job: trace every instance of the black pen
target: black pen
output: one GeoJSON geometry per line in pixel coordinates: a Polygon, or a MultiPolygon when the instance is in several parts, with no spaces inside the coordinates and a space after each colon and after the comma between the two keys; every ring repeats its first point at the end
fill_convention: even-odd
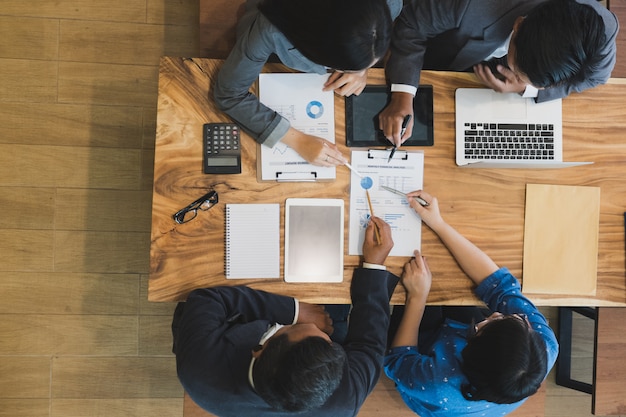
{"type": "MultiPolygon", "coordinates": [[[[403,120],[401,128],[401,137],[403,136],[406,131],[406,128],[408,124],[412,117],[411,115],[406,115],[403,120]]],[[[393,145],[395,146],[391,149],[390,155],[388,159],[388,163],[391,160],[397,149],[397,146],[393,145]]]]}

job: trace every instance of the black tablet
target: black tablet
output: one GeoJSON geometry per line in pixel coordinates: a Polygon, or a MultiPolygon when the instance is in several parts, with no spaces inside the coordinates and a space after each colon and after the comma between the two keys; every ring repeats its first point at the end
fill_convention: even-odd
{"type": "MultiPolygon", "coordinates": [[[[387,86],[379,85],[368,85],[360,95],[347,97],[345,102],[346,120],[346,145],[350,147],[390,146],[390,142],[383,136],[378,124],[378,115],[389,102],[390,94],[387,86]]],[[[414,100],[414,123],[412,135],[402,146],[432,146],[434,141],[433,124],[433,89],[431,85],[420,85],[414,100]]]]}

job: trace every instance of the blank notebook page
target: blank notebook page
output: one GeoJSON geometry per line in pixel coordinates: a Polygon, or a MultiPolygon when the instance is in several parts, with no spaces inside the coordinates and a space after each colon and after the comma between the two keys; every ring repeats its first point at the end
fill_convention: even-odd
{"type": "Polygon", "coordinates": [[[279,204],[226,204],[225,273],[227,279],[246,278],[280,278],[280,208],[279,204]]]}

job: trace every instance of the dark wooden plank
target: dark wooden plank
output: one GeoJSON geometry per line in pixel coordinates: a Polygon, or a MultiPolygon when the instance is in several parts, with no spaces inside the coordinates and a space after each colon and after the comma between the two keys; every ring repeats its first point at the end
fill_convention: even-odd
{"type": "Polygon", "coordinates": [[[626,353],[626,308],[621,307],[598,307],[595,358],[594,387],[592,406],[592,412],[596,415],[626,415],[626,363],[625,359],[626,353]]]}

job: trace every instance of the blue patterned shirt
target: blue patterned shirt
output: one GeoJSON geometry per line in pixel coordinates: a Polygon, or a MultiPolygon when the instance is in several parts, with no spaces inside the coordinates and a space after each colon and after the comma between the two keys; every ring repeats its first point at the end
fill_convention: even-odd
{"type": "MultiPolygon", "coordinates": [[[[521,405],[523,401],[512,404],[498,404],[485,401],[468,401],[463,397],[460,387],[469,382],[461,370],[461,352],[467,343],[468,325],[448,319],[444,323],[437,338],[427,355],[420,354],[416,346],[402,346],[391,349],[385,357],[384,368],[388,377],[392,379],[406,404],[421,417],[436,416],[477,416],[492,417],[506,415],[521,405]]],[[[544,337],[547,348],[548,372],[555,363],[558,353],[558,342],[546,319],[522,293],[519,281],[505,268],[500,268],[481,283],[475,290],[477,296],[485,302],[490,310],[508,314],[519,313],[527,315],[533,329],[544,337]]]]}

